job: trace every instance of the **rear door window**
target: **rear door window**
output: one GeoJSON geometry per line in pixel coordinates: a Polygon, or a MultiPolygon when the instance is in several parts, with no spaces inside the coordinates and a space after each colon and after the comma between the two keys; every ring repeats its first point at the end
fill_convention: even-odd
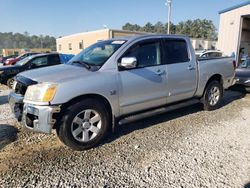
{"type": "Polygon", "coordinates": [[[49,55],[48,58],[49,63],[47,64],[52,65],[57,65],[61,63],[60,58],[58,54],[51,54],[53,55],[49,55]]]}
{"type": "Polygon", "coordinates": [[[181,39],[164,39],[164,44],[163,51],[165,55],[165,59],[167,64],[171,64],[180,63],[188,62],[190,61],[189,56],[187,44],[185,40],[181,39]]]}

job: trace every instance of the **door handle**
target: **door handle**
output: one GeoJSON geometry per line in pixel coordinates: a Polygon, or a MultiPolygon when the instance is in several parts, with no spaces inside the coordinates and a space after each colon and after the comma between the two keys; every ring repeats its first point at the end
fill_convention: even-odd
{"type": "Polygon", "coordinates": [[[189,65],[188,68],[188,70],[192,71],[190,70],[195,70],[196,69],[193,65],[189,65]]]}
{"type": "Polygon", "coordinates": [[[156,73],[158,76],[161,76],[166,74],[166,71],[164,70],[157,70],[156,73]]]}

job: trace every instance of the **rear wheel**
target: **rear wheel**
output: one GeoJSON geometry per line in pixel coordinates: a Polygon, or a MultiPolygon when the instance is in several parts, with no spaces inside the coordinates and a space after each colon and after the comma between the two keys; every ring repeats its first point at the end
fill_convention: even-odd
{"type": "Polygon", "coordinates": [[[72,105],[72,106],[68,107],[60,124],[57,128],[57,133],[61,141],[66,145],[71,148],[75,150],[84,150],[89,149],[96,146],[106,135],[110,122],[109,114],[104,105],[100,102],[94,99],[87,99],[82,101],[72,105]]]}
{"type": "Polygon", "coordinates": [[[7,86],[12,89],[13,87],[14,82],[14,78],[11,78],[7,80],[7,86]]]}
{"type": "Polygon", "coordinates": [[[205,110],[209,111],[214,110],[219,108],[221,104],[223,96],[223,87],[221,83],[217,81],[211,81],[206,88],[202,101],[203,102],[204,110],[205,110]]]}

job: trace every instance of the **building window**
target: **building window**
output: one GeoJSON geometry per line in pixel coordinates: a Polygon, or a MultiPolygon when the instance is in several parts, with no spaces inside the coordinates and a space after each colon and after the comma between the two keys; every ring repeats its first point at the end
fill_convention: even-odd
{"type": "Polygon", "coordinates": [[[80,42],[79,43],[79,49],[84,49],[83,41],[82,41],[80,42]]]}
{"type": "Polygon", "coordinates": [[[62,47],[62,45],[60,43],[58,47],[59,51],[61,51],[62,47]]]}
{"type": "Polygon", "coordinates": [[[69,43],[68,46],[69,46],[69,50],[72,50],[72,43],[69,43]]]}

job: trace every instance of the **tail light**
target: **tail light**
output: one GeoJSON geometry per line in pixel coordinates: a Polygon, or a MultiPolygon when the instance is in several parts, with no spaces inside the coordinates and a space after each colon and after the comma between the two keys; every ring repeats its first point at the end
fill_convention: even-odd
{"type": "Polygon", "coordinates": [[[232,62],[233,64],[234,69],[236,69],[236,61],[235,60],[232,62]]]}

